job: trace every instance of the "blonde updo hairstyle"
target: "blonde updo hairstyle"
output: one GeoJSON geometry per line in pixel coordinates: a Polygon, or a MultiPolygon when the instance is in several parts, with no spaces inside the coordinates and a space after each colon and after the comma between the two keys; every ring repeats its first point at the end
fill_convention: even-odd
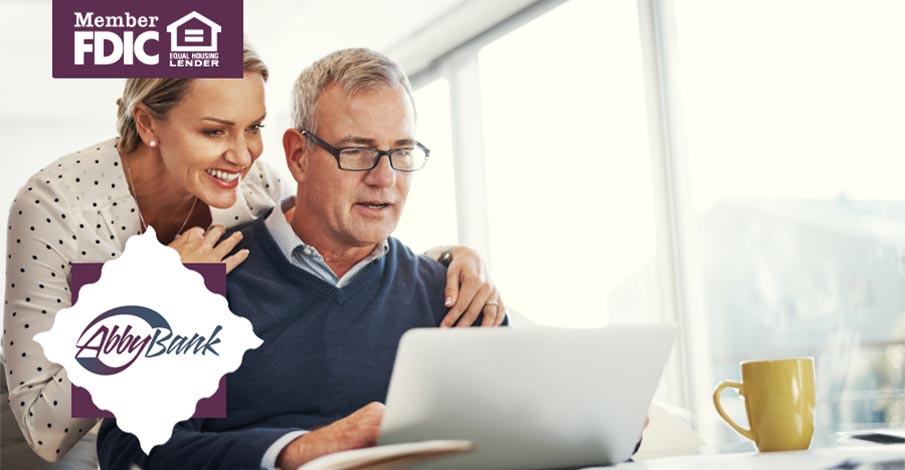
{"type": "MultiPolygon", "coordinates": [[[[193,79],[175,78],[131,78],[126,81],[122,98],[118,99],[117,123],[119,139],[117,145],[118,150],[123,154],[134,152],[141,145],[141,138],[138,132],[134,116],[135,110],[139,103],[143,103],[150,114],[157,119],[162,119],[183,97],[193,79]]],[[[243,69],[247,72],[260,73],[266,82],[269,75],[268,69],[257,53],[246,41],[243,48],[243,69]]]]}

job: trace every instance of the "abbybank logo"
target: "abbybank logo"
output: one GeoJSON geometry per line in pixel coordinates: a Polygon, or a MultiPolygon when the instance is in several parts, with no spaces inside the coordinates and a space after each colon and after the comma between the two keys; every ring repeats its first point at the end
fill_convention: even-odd
{"type": "Polygon", "coordinates": [[[72,267],[72,306],[58,311],[50,330],[35,334],[34,340],[41,345],[47,358],[63,367],[73,385],[72,416],[88,416],[89,407],[112,413],[121,429],[136,435],[145,453],[169,439],[176,423],[193,416],[225,416],[225,376],[238,368],[246,351],[259,347],[263,341],[256,336],[249,320],[230,311],[226,298],[226,274],[224,264],[183,265],[179,253],[159,243],[152,226],[146,232],[129,238],[121,255],[103,264],[81,265],[75,262],[72,267]]]}
{"type": "Polygon", "coordinates": [[[54,43],[53,56],[53,74],[55,78],[125,78],[134,77],[189,78],[238,78],[242,76],[242,0],[194,0],[190,2],[151,3],[147,2],[123,2],[119,0],[53,0],[54,43]]]}
{"type": "Polygon", "coordinates": [[[84,329],[76,344],[77,352],[75,358],[85,369],[99,375],[111,375],[116,374],[128,368],[142,355],[146,358],[152,358],[167,354],[185,354],[204,355],[209,352],[213,355],[220,356],[213,346],[221,342],[216,336],[222,329],[222,325],[216,325],[211,334],[206,337],[196,333],[191,337],[173,334],[171,327],[164,317],[154,310],[139,306],[124,306],[109,310],[100,315],[84,329]]]}

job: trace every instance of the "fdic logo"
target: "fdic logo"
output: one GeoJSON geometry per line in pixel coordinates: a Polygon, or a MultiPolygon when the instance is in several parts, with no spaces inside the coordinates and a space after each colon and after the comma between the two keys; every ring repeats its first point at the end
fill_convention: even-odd
{"type": "MultiPolygon", "coordinates": [[[[145,65],[158,65],[160,55],[149,48],[153,42],[159,45],[161,35],[157,29],[160,16],[134,16],[129,12],[119,15],[106,16],[96,15],[92,12],[74,12],[74,64],[81,65],[88,63],[95,65],[107,65],[118,64],[133,65],[137,61],[145,65]]],[[[207,68],[219,66],[218,37],[222,29],[220,25],[197,12],[193,11],[165,27],[170,40],[169,67],[198,67],[207,68]]]]}

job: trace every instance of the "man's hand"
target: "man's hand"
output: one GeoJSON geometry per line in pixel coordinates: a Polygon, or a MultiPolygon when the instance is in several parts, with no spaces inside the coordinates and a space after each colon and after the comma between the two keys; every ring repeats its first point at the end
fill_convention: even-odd
{"type": "Polygon", "coordinates": [[[305,434],[294,440],[281,451],[277,460],[277,467],[285,469],[294,469],[321,456],[341,451],[374,446],[378,439],[385,406],[378,402],[372,402],[356,411],[350,415],[327,426],[305,434]]]}
{"type": "Polygon", "coordinates": [[[646,429],[648,426],[650,422],[650,420],[649,416],[646,416],[642,427],[641,435],[639,435],[639,439],[631,455],[635,455],[640,449],[641,444],[643,439],[643,433],[646,429]]]}

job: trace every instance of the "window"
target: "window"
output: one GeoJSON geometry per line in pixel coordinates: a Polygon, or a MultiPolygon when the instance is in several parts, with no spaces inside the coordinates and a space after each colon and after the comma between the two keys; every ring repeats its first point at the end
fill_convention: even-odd
{"type": "MultiPolygon", "coordinates": [[[[905,124],[905,62],[898,60],[905,37],[905,4],[892,1],[798,1],[684,0],[675,4],[688,159],[696,218],[697,258],[709,329],[697,333],[709,339],[712,358],[696,357],[695,361],[711,361],[712,383],[739,376],[739,360],[813,355],[817,369],[817,439],[834,439],[833,431],[905,424],[905,203],[905,187],[900,179],[905,170],[905,142],[901,137],[905,124]]],[[[749,450],[751,445],[724,425],[717,425],[720,450],[749,450]]],[[[736,397],[734,417],[744,424],[743,402],[736,397]]],[[[700,415],[719,421],[714,412],[700,415]]]]}
{"type": "Polygon", "coordinates": [[[478,54],[483,115],[491,269],[509,307],[537,323],[558,326],[594,327],[613,321],[647,321],[657,308],[657,274],[654,268],[655,237],[650,164],[637,11],[634,2],[601,2],[593,0],[571,0],[484,46],[478,54]]]}
{"type": "MultiPolygon", "coordinates": [[[[697,428],[716,451],[751,450],[751,444],[724,425],[707,401],[716,382],[739,377],[739,361],[812,355],[817,363],[817,446],[833,443],[835,431],[905,424],[905,184],[905,141],[899,137],[905,126],[905,61],[895,60],[905,39],[905,4],[890,0],[796,1],[693,0],[652,2],[571,0],[554,7],[540,1],[517,19],[505,22],[433,63],[432,70],[451,78],[451,99],[469,112],[451,123],[454,129],[480,122],[482,132],[461,133],[482,141],[482,209],[470,211],[472,201],[458,194],[460,231],[487,247],[492,271],[509,308],[541,325],[590,327],[625,321],[659,321],[673,317],[675,304],[681,324],[691,327],[663,380],[671,398],[696,409],[697,428]],[[666,160],[653,167],[648,132],[649,117],[663,119],[666,160]],[[660,116],[646,116],[648,105],[665,105],[660,116]],[[645,76],[641,58],[660,67],[645,76]],[[659,203],[668,194],[676,196],[665,209],[659,203]],[[665,98],[664,103],[645,101],[652,96],[665,98]]],[[[743,401],[729,392],[723,397],[730,414],[744,423],[743,401]]]]}
{"type": "Polygon", "coordinates": [[[417,253],[437,245],[455,243],[457,238],[457,218],[455,201],[454,170],[450,125],[449,89],[446,79],[437,79],[414,91],[417,117],[417,139],[431,150],[429,161],[423,169],[413,174],[412,185],[400,223],[393,235],[401,240],[417,253]]]}

